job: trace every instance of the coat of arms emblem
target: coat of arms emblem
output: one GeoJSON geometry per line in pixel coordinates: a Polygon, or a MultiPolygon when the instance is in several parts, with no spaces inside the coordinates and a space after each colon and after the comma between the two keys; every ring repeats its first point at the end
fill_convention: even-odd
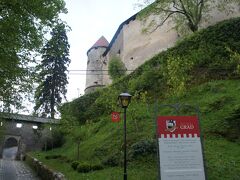
{"type": "Polygon", "coordinates": [[[175,120],[166,120],[166,130],[170,132],[173,132],[177,129],[176,122],[175,120]]]}

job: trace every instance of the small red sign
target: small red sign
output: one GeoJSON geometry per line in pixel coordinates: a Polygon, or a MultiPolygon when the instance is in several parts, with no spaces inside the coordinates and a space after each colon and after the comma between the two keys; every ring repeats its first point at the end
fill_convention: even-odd
{"type": "Polygon", "coordinates": [[[120,113],[118,112],[112,112],[111,114],[112,122],[119,122],[120,120],[120,113]]]}

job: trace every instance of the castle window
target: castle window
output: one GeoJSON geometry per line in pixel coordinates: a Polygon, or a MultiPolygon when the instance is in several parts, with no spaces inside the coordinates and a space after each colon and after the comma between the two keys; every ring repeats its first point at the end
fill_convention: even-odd
{"type": "Polygon", "coordinates": [[[90,60],[89,61],[88,59],[87,64],[89,64],[90,60]]]}
{"type": "Polygon", "coordinates": [[[121,51],[119,48],[118,53],[120,56],[121,51]]]}
{"type": "Polygon", "coordinates": [[[94,82],[97,86],[98,82],[97,81],[94,82]]]}
{"type": "Polygon", "coordinates": [[[133,60],[135,58],[131,57],[130,59],[133,60]]]}

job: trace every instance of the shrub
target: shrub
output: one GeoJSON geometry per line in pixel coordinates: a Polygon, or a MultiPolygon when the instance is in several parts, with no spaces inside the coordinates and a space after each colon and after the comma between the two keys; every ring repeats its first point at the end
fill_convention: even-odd
{"type": "Polygon", "coordinates": [[[45,156],[45,159],[58,159],[62,157],[62,155],[49,155],[45,156]]]}
{"type": "Polygon", "coordinates": [[[104,168],[102,164],[93,164],[92,166],[91,164],[91,169],[92,171],[99,170],[103,169],[104,168]]]}
{"type": "Polygon", "coordinates": [[[111,58],[109,62],[109,74],[112,80],[114,80],[114,81],[125,75],[126,71],[126,67],[125,66],[121,60],[120,58],[115,56],[116,57],[111,58]]]}
{"type": "Polygon", "coordinates": [[[240,106],[236,106],[238,107],[235,107],[229,116],[224,119],[224,120],[227,125],[227,131],[226,136],[231,140],[240,139],[240,106]]]}
{"type": "Polygon", "coordinates": [[[79,162],[78,161],[74,161],[71,163],[71,167],[75,170],[76,170],[79,164],[79,162]]]}
{"type": "Polygon", "coordinates": [[[183,59],[179,57],[177,57],[169,56],[167,60],[167,64],[166,66],[164,74],[163,72],[164,78],[165,79],[166,79],[167,84],[170,88],[173,94],[180,94],[186,91],[186,85],[187,83],[191,78],[188,73],[191,69],[193,65],[193,62],[190,60],[183,59]]]}
{"type": "Polygon", "coordinates": [[[102,161],[102,164],[106,166],[114,167],[119,165],[121,160],[120,159],[121,155],[119,151],[118,153],[113,154],[109,156],[105,159],[102,161]]]}
{"type": "Polygon", "coordinates": [[[50,150],[54,148],[62,147],[62,146],[65,142],[65,140],[63,132],[57,129],[56,129],[52,131],[52,135],[48,137],[47,138],[45,143],[47,144],[41,148],[43,149],[41,150],[50,150]]]}
{"type": "Polygon", "coordinates": [[[96,100],[99,96],[100,95],[98,91],[95,91],[95,92],[87,94],[76,99],[69,103],[67,103],[63,104],[60,108],[62,119],[67,120],[69,119],[69,114],[71,114],[71,118],[73,118],[77,120],[80,124],[85,124],[85,123],[89,118],[87,113],[86,113],[89,108],[94,104],[96,100]]]}
{"type": "Polygon", "coordinates": [[[129,87],[130,91],[134,92],[135,91],[147,91],[150,89],[157,91],[159,88],[160,85],[162,87],[163,80],[163,76],[161,70],[162,69],[154,68],[144,68],[142,74],[137,77],[130,80],[129,83],[129,87]]]}
{"type": "Polygon", "coordinates": [[[91,171],[91,165],[85,162],[81,163],[79,163],[77,167],[77,171],[81,173],[86,173],[90,171],[91,171]]]}
{"type": "Polygon", "coordinates": [[[136,156],[140,156],[156,153],[157,149],[156,142],[153,140],[141,140],[141,141],[134,143],[131,147],[131,154],[133,158],[138,157],[136,156]]]}
{"type": "Polygon", "coordinates": [[[62,146],[65,142],[65,140],[64,136],[62,132],[58,130],[53,130],[55,131],[52,131],[53,144],[53,148],[57,148],[62,146]]]}

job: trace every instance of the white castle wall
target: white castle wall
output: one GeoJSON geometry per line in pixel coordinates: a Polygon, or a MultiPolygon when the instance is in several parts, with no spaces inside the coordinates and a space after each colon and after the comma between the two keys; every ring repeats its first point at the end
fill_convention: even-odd
{"type": "Polygon", "coordinates": [[[104,47],[99,47],[95,48],[92,48],[88,53],[88,57],[86,79],[86,86],[85,93],[89,93],[93,91],[98,87],[104,86],[103,85],[103,71],[100,71],[103,69],[103,65],[104,65],[101,58],[102,54],[106,51],[106,48],[104,47]]]}
{"type": "Polygon", "coordinates": [[[129,70],[133,70],[135,69],[156,54],[174,45],[176,41],[178,36],[176,32],[170,29],[172,28],[169,24],[169,23],[164,24],[162,27],[151,33],[143,33],[142,30],[147,26],[144,24],[139,20],[135,20],[128,23],[130,24],[124,25],[123,30],[124,38],[123,43],[124,51],[122,56],[122,60],[127,68],[129,70]]]}
{"type": "MultiPolygon", "coordinates": [[[[156,54],[169,48],[173,46],[176,42],[178,38],[178,33],[172,29],[173,25],[169,22],[164,23],[162,26],[152,33],[143,33],[142,30],[147,26],[138,19],[135,19],[123,25],[119,32],[115,38],[110,48],[105,56],[101,58],[101,61],[97,61],[104,52],[106,48],[98,49],[93,49],[89,52],[88,57],[90,61],[87,68],[90,69],[97,69],[101,68],[107,71],[109,60],[114,56],[119,56],[125,65],[128,70],[134,70],[152,57],[156,54]]],[[[211,25],[223,20],[228,19],[232,17],[239,17],[240,15],[239,9],[237,6],[234,13],[230,14],[223,13],[218,11],[217,9],[213,9],[208,19],[201,24],[200,23],[200,28],[204,28],[211,25]]],[[[111,83],[110,77],[106,74],[102,76],[96,75],[94,78],[93,75],[87,75],[86,88],[90,87],[94,87],[96,81],[100,85],[107,85],[111,83]]],[[[149,17],[149,21],[150,21],[152,17],[149,17]]]]}

